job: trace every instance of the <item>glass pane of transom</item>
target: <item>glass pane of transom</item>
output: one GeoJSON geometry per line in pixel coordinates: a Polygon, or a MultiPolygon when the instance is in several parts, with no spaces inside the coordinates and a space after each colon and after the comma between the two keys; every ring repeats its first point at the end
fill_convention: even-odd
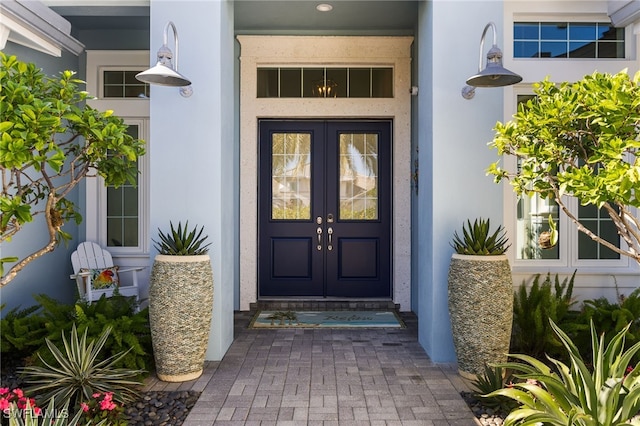
{"type": "Polygon", "coordinates": [[[393,75],[392,68],[373,68],[371,73],[372,85],[372,92],[371,96],[375,98],[389,98],[393,97],[393,75]]]}
{"type": "Polygon", "coordinates": [[[280,68],[280,97],[288,97],[297,98],[301,97],[302,89],[302,68],[280,68]]]}
{"type": "Polygon", "coordinates": [[[350,68],[349,71],[349,97],[355,98],[359,97],[363,97],[367,98],[371,96],[370,92],[371,84],[370,78],[371,70],[370,68],[350,68]]]}
{"type": "Polygon", "coordinates": [[[366,133],[345,133],[340,135],[339,146],[339,199],[340,205],[339,220],[378,220],[378,135],[366,133]]]}
{"type": "Polygon", "coordinates": [[[309,220],[311,216],[311,135],[307,133],[273,133],[271,142],[272,162],[271,176],[272,180],[272,202],[271,215],[272,219],[300,220],[309,220]]]}

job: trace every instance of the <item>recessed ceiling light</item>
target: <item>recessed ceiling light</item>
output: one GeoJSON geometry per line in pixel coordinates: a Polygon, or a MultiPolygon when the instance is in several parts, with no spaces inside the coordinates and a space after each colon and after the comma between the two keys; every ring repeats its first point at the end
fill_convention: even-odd
{"type": "Polygon", "coordinates": [[[321,12],[328,12],[332,10],[333,8],[333,6],[329,4],[323,3],[322,4],[318,4],[316,7],[317,10],[321,12]]]}

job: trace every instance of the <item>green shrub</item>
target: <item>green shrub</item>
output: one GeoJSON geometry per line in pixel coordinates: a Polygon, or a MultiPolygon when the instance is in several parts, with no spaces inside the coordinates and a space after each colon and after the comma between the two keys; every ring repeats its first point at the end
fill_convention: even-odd
{"type": "Polygon", "coordinates": [[[536,275],[533,280],[532,285],[528,288],[524,281],[514,295],[514,318],[511,351],[522,353],[541,359],[547,354],[556,355],[560,352],[562,345],[553,332],[551,328],[549,320],[562,326],[564,322],[569,321],[576,316],[577,312],[572,313],[571,308],[575,302],[572,297],[574,282],[576,271],[570,276],[561,281],[556,273],[553,282],[549,273],[541,284],[540,282],[540,274],[536,275]]]}
{"type": "Polygon", "coordinates": [[[54,400],[59,407],[69,406],[74,407],[79,407],[80,403],[91,400],[93,394],[112,392],[114,401],[123,403],[133,400],[141,383],[131,379],[140,375],[140,371],[116,367],[117,363],[126,354],[124,352],[105,358],[100,357],[100,353],[112,329],[108,328],[95,340],[87,338],[87,329],[79,339],[75,324],[71,330],[69,340],[62,334],[63,351],[59,349],[49,339],[45,339],[48,349],[56,362],[49,363],[40,358],[44,366],[28,366],[21,369],[26,383],[30,385],[26,390],[40,399],[49,403],[54,400]]]}
{"type": "Polygon", "coordinates": [[[124,351],[129,351],[117,362],[116,367],[122,367],[150,371],[153,367],[153,357],[147,308],[136,313],[136,303],[134,299],[120,295],[116,292],[112,298],[103,297],[91,304],[81,300],[74,304],[62,304],[49,296],[43,295],[34,296],[39,305],[23,311],[12,311],[0,322],[2,334],[1,339],[4,364],[5,360],[5,350],[13,356],[14,350],[18,353],[17,357],[25,360],[26,364],[40,363],[40,357],[49,363],[54,361],[46,343],[45,338],[55,344],[59,349],[63,349],[62,333],[69,333],[75,324],[81,334],[86,331],[89,339],[97,339],[108,327],[113,330],[105,343],[102,356],[109,357],[124,351]]]}
{"type": "MultiPolygon", "coordinates": [[[[2,355],[3,362],[9,362],[10,360],[16,362],[30,356],[43,340],[46,333],[44,326],[44,318],[35,314],[41,307],[36,305],[31,307],[23,309],[15,308],[9,311],[0,321],[0,351],[2,355]]],[[[0,308],[1,311],[6,305],[3,304],[0,308]]]]}
{"type": "MultiPolygon", "coordinates": [[[[636,289],[627,297],[620,295],[617,302],[612,302],[604,298],[593,299],[585,301],[581,312],[576,321],[577,325],[572,337],[584,356],[590,356],[589,349],[589,344],[590,336],[588,332],[588,323],[593,322],[596,328],[603,331],[605,342],[609,341],[622,330],[626,329],[625,341],[628,348],[640,340],[640,289],[636,289]]],[[[636,361],[640,357],[635,357],[636,361]]]]}
{"type": "Polygon", "coordinates": [[[638,424],[638,420],[632,420],[640,410],[640,365],[628,370],[633,357],[640,348],[640,342],[625,351],[624,344],[628,325],[616,334],[606,346],[603,334],[598,337],[594,324],[591,324],[591,347],[593,355],[590,361],[586,363],[573,341],[555,323],[550,322],[552,328],[564,347],[570,360],[569,365],[550,357],[551,367],[529,355],[509,355],[520,362],[503,363],[500,367],[512,369],[515,376],[524,381],[511,387],[495,391],[487,396],[505,396],[519,403],[520,407],[512,411],[505,420],[504,426],[516,425],[597,426],[629,425],[638,424]]]}

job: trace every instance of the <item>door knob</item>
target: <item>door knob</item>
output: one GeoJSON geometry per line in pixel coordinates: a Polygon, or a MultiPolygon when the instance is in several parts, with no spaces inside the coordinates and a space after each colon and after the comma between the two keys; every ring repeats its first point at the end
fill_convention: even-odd
{"type": "Polygon", "coordinates": [[[333,231],[332,227],[330,227],[327,229],[328,239],[328,244],[327,248],[330,252],[332,249],[332,237],[333,231]]]}

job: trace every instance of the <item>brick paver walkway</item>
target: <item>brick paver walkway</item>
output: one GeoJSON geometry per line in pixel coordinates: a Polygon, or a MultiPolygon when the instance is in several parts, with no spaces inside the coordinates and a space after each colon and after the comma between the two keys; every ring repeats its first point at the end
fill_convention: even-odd
{"type": "Polygon", "coordinates": [[[149,384],[151,390],[193,389],[203,392],[183,426],[236,425],[276,425],[280,426],[331,425],[410,425],[429,426],[442,425],[471,426],[479,424],[459,394],[465,387],[454,367],[431,362],[417,341],[417,320],[412,314],[403,315],[407,329],[264,329],[256,330],[246,329],[251,316],[246,312],[236,314],[236,338],[221,362],[207,362],[204,374],[197,381],[171,384],[152,380],[149,384]]]}

